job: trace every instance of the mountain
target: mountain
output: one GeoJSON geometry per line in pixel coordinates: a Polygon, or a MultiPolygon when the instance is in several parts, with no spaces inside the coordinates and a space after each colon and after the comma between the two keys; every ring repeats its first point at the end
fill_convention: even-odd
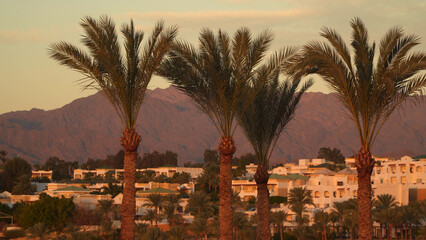
{"type": "MultiPolygon", "coordinates": [[[[104,158],[109,154],[114,154],[121,148],[119,140],[122,128],[122,124],[113,109],[100,92],[89,97],[78,99],[58,109],[46,111],[37,109],[0,114],[0,150],[6,150],[10,156],[18,155],[34,163],[43,163],[48,157],[55,156],[70,161],[85,161],[89,158],[104,158]]],[[[140,153],[155,150],[161,151],[170,150],[178,153],[180,164],[189,161],[202,161],[204,149],[216,149],[220,140],[214,126],[204,114],[184,95],[170,87],[166,89],[149,90],[139,115],[137,130],[142,135],[142,142],[139,149],[140,153]]],[[[320,147],[335,147],[341,150],[345,156],[350,156],[359,149],[359,140],[353,123],[345,117],[345,112],[333,95],[318,93],[307,93],[302,99],[294,120],[280,138],[272,156],[271,162],[295,161],[300,158],[315,158],[320,147]]],[[[426,111],[425,104],[414,107],[408,107],[403,111],[395,112],[383,128],[373,149],[374,155],[396,157],[404,155],[413,156],[426,153],[426,123],[426,111]]],[[[237,150],[236,156],[252,151],[251,147],[238,129],[235,136],[237,150]]]]}

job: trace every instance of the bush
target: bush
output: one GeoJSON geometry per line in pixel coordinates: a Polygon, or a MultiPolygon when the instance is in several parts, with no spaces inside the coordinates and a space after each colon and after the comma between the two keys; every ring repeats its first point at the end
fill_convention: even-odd
{"type": "Polygon", "coordinates": [[[22,237],[26,236],[25,235],[25,231],[22,229],[14,229],[12,230],[7,230],[4,232],[4,236],[8,239],[12,239],[22,237]]]}
{"type": "Polygon", "coordinates": [[[71,222],[74,211],[74,204],[72,199],[52,197],[44,193],[42,193],[39,200],[34,203],[30,204],[25,204],[20,208],[19,215],[18,219],[20,224],[25,228],[30,227],[39,222],[43,222],[48,228],[53,227],[59,230],[63,228],[67,223],[71,222]]]}
{"type": "Polygon", "coordinates": [[[275,204],[286,203],[287,201],[287,197],[279,196],[272,196],[270,197],[269,198],[269,203],[271,204],[275,204]]]}

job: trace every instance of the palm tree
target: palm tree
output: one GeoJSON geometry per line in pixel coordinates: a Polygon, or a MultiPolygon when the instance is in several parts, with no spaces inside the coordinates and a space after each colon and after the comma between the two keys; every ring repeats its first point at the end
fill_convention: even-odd
{"type": "Polygon", "coordinates": [[[303,213],[308,205],[314,205],[313,202],[312,194],[311,193],[312,191],[307,189],[306,187],[297,187],[290,190],[289,195],[288,204],[291,210],[296,213],[296,222],[300,225],[302,225],[304,221],[303,214],[303,213]]]}
{"type": "Polygon", "coordinates": [[[241,239],[241,232],[246,226],[247,228],[248,222],[249,222],[247,216],[243,213],[245,212],[235,211],[234,212],[233,223],[233,227],[235,234],[235,238],[233,239],[237,240],[241,239]]]}
{"type": "Polygon", "coordinates": [[[373,212],[373,216],[376,221],[380,223],[380,231],[379,238],[382,239],[382,229],[384,222],[387,226],[386,231],[388,231],[389,222],[391,218],[393,218],[392,214],[391,213],[391,209],[397,207],[398,203],[396,200],[395,196],[394,196],[390,194],[382,194],[377,196],[377,200],[373,201],[373,205],[374,207],[373,212]]]}
{"type": "Polygon", "coordinates": [[[119,194],[123,192],[123,185],[120,186],[120,185],[109,182],[107,187],[102,187],[101,189],[101,193],[106,194],[110,194],[112,198],[114,198],[119,194]]]}
{"type": "Polygon", "coordinates": [[[175,44],[167,59],[162,65],[160,74],[171,82],[197,104],[202,112],[206,113],[214,124],[221,137],[221,142],[218,149],[221,157],[220,164],[219,197],[220,240],[228,240],[232,239],[232,225],[231,188],[232,174],[231,163],[232,157],[236,150],[233,137],[237,124],[234,120],[239,106],[247,106],[251,104],[252,100],[247,93],[247,87],[256,68],[263,58],[273,38],[270,32],[266,31],[253,40],[250,31],[246,28],[241,28],[235,34],[232,41],[228,35],[220,30],[216,36],[210,29],[202,29],[199,39],[201,45],[197,51],[191,44],[184,42],[179,42],[175,44]]]}
{"type": "Polygon", "coordinates": [[[205,239],[207,239],[207,219],[203,216],[196,216],[190,226],[190,230],[194,233],[196,237],[195,238],[196,240],[200,239],[200,240],[204,238],[205,239]]]}
{"type": "Polygon", "coordinates": [[[269,175],[268,171],[270,158],[276,143],[285,127],[293,118],[298,104],[302,96],[308,88],[312,85],[312,80],[299,87],[300,79],[293,80],[279,81],[280,71],[280,66],[286,58],[295,53],[294,49],[289,48],[281,52],[274,54],[270,61],[266,64],[259,67],[257,72],[252,76],[254,87],[250,87],[250,94],[256,95],[255,99],[251,105],[240,110],[239,114],[240,124],[246,136],[253,148],[257,159],[259,163],[254,176],[257,186],[257,212],[260,220],[257,229],[257,239],[269,239],[271,235],[269,224],[269,192],[267,186],[269,175]],[[256,85],[261,85],[260,90],[258,86],[256,85]]]}
{"type": "Polygon", "coordinates": [[[83,18],[81,25],[84,31],[82,42],[89,50],[89,54],[71,44],[64,42],[52,44],[49,49],[50,56],[61,64],[83,74],[82,84],[84,89],[89,88],[94,88],[102,91],[114,108],[122,121],[124,129],[120,140],[125,152],[124,165],[124,189],[123,193],[121,239],[134,239],[135,224],[134,220],[136,211],[135,200],[135,176],[137,153],[137,149],[141,141],[141,137],[135,130],[137,117],[149,82],[152,76],[156,71],[163,57],[167,52],[177,33],[176,26],[165,31],[163,22],[159,22],[155,27],[151,36],[141,54],[140,47],[143,37],[143,32],[134,29],[133,21],[120,27],[124,38],[124,57],[120,47],[114,23],[109,17],[103,16],[98,21],[90,17],[83,18]]]}
{"type": "Polygon", "coordinates": [[[350,22],[353,30],[351,44],[353,48],[353,58],[343,39],[335,30],[323,27],[321,35],[328,40],[329,44],[317,41],[311,42],[304,46],[300,55],[293,59],[289,72],[297,76],[315,73],[322,77],[329,86],[348,113],[348,117],[354,121],[359,137],[361,146],[359,152],[354,156],[358,174],[359,225],[360,240],[372,239],[371,196],[371,175],[376,161],[371,154],[372,148],[381,129],[394,110],[407,100],[411,102],[418,103],[421,98],[411,97],[416,94],[421,95],[425,93],[426,76],[422,71],[426,69],[426,55],[422,53],[408,53],[412,48],[420,43],[420,39],[414,35],[405,35],[402,28],[394,27],[387,32],[380,43],[377,61],[374,60],[376,44],[369,44],[368,32],[363,22],[359,18],[355,18],[350,22]]]}
{"type": "Polygon", "coordinates": [[[155,219],[156,215],[154,210],[152,209],[148,209],[147,208],[146,213],[142,218],[142,220],[147,221],[151,222],[150,223],[150,225],[152,228],[153,222],[155,219]]]}
{"type": "Polygon", "coordinates": [[[109,221],[110,217],[110,213],[113,213],[115,210],[114,201],[112,200],[99,200],[97,206],[97,210],[98,210],[100,214],[104,216],[105,221],[109,221]]]}
{"type": "Polygon", "coordinates": [[[317,211],[314,214],[314,219],[315,225],[317,225],[320,230],[321,234],[321,239],[326,240],[327,240],[327,231],[328,225],[331,219],[330,220],[330,215],[322,209],[317,211]]]}
{"type": "Polygon", "coordinates": [[[186,208],[186,210],[190,212],[192,215],[197,216],[209,217],[213,212],[213,202],[212,202],[210,197],[205,192],[201,191],[197,191],[192,193],[191,192],[188,204],[186,208]]]}
{"type": "Polygon", "coordinates": [[[164,197],[159,194],[151,194],[147,196],[147,202],[142,205],[143,207],[154,208],[154,216],[156,227],[158,227],[158,216],[159,210],[164,204],[164,197]]]}
{"type": "Polygon", "coordinates": [[[167,239],[172,240],[183,240],[188,239],[187,229],[183,226],[173,226],[167,233],[167,239]]]}
{"type": "Polygon", "coordinates": [[[275,212],[271,212],[271,219],[273,223],[279,226],[280,238],[282,240],[283,240],[283,231],[284,223],[286,220],[288,215],[286,211],[273,211],[275,212]]]}
{"type": "Polygon", "coordinates": [[[345,214],[345,206],[344,202],[333,202],[333,207],[331,211],[332,216],[334,216],[337,220],[338,224],[337,231],[338,236],[342,233],[340,232],[344,229],[341,229],[343,221],[345,214]]]}

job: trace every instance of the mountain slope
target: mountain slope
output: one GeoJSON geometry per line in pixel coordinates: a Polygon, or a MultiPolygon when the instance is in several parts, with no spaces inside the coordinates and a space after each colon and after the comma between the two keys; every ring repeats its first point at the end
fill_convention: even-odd
{"type": "MultiPolygon", "coordinates": [[[[84,161],[88,158],[103,158],[108,154],[115,154],[120,148],[121,123],[115,112],[102,95],[99,93],[88,97],[79,99],[61,108],[48,111],[36,109],[8,113],[0,115],[0,150],[5,150],[12,156],[17,154],[32,162],[44,162],[49,156],[56,156],[69,161],[84,161]]],[[[142,136],[140,152],[156,150],[160,151],[171,150],[178,153],[180,163],[188,161],[201,161],[205,148],[216,149],[219,142],[218,134],[208,118],[203,114],[182,94],[171,87],[167,89],[149,90],[139,116],[137,130],[142,136]]],[[[344,116],[344,110],[337,102],[333,96],[320,93],[308,93],[303,97],[295,119],[279,140],[272,157],[272,162],[292,161],[301,158],[315,158],[319,148],[325,146],[338,147],[347,157],[359,149],[359,141],[353,123],[344,116]]],[[[397,157],[403,155],[415,155],[425,153],[426,120],[426,109],[424,104],[416,107],[409,107],[403,112],[396,112],[383,128],[372,152],[377,155],[397,157]]],[[[237,155],[252,151],[250,146],[240,131],[236,132],[237,155]]]]}

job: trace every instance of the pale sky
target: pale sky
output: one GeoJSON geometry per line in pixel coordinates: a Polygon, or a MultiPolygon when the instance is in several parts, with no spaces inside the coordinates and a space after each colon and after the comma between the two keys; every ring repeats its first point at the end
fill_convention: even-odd
{"type": "MultiPolygon", "coordinates": [[[[324,26],[336,29],[349,44],[351,30],[348,22],[354,17],[360,17],[367,26],[371,40],[377,43],[389,28],[396,25],[402,26],[406,33],[418,35],[422,40],[422,44],[414,49],[418,51],[426,51],[426,0],[383,0],[378,1],[356,0],[212,0],[155,0],[110,1],[104,0],[75,0],[71,1],[43,0],[38,1],[0,0],[0,113],[37,108],[48,110],[61,107],[75,99],[93,94],[93,91],[83,91],[75,82],[82,76],[58,64],[47,56],[48,44],[62,40],[78,45],[83,31],[79,25],[81,17],[88,16],[96,18],[104,14],[111,16],[118,26],[133,19],[137,27],[149,35],[156,21],[162,19],[169,25],[179,25],[179,38],[196,44],[200,28],[207,27],[216,31],[220,28],[232,35],[235,30],[242,26],[249,27],[254,36],[266,29],[271,29],[276,36],[271,49],[277,50],[285,46],[300,46],[311,40],[318,40],[320,28],[324,26]]],[[[154,78],[149,88],[168,87],[167,82],[159,78],[154,78]]],[[[325,85],[317,81],[311,91],[327,92],[325,85]]]]}

